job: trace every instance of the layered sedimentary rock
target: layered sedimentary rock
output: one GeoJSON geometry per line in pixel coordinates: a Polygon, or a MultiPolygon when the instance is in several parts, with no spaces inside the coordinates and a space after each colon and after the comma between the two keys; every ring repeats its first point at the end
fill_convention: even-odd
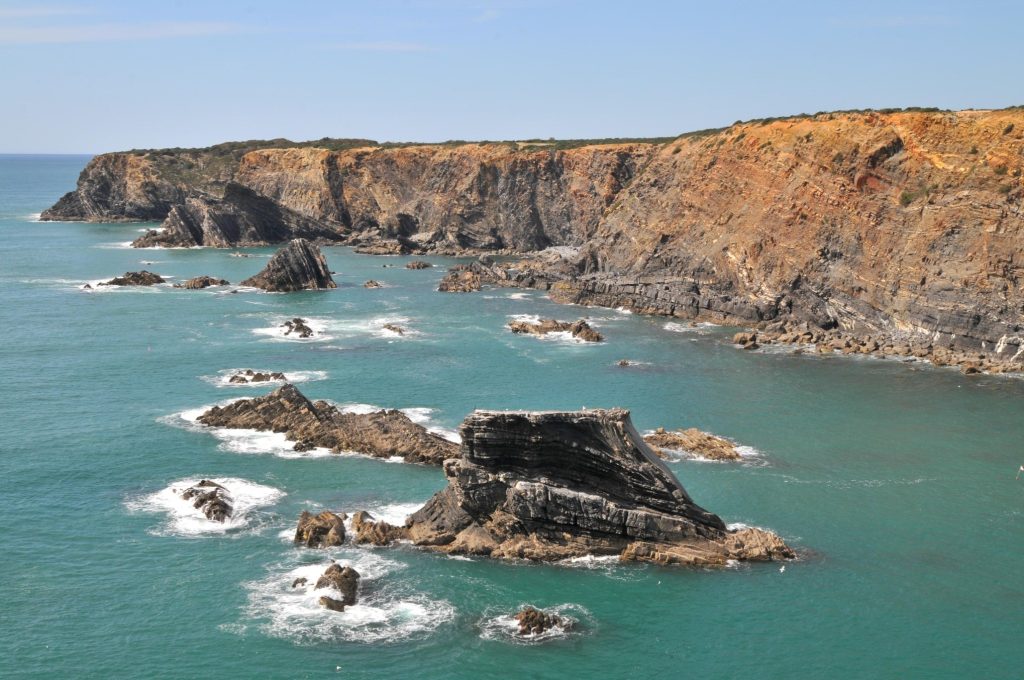
{"type": "Polygon", "coordinates": [[[170,209],[159,230],[151,230],[131,244],[136,247],[170,246],[175,247],[209,246],[214,247],[248,247],[270,245],[297,238],[302,238],[321,243],[330,243],[340,240],[340,236],[335,229],[292,211],[242,185],[232,182],[227,185],[222,198],[204,194],[191,195],[170,209]]]}
{"type": "Polygon", "coordinates": [[[181,495],[182,499],[192,501],[193,507],[200,510],[209,519],[214,521],[223,522],[232,516],[233,508],[233,502],[229,491],[223,486],[213,481],[204,479],[184,491],[181,495]]]}
{"type": "MultiPolygon", "coordinates": [[[[602,144],[555,151],[504,143],[327,149],[260,149],[241,155],[235,168],[211,173],[165,164],[153,153],[98,156],[82,174],[78,189],[43,216],[63,219],[160,218],[194,192],[237,182],[283,207],[326,226],[370,252],[497,250],[525,252],[562,244],[580,248],[555,265],[548,261],[521,266],[496,284],[547,288],[558,301],[628,308],[640,312],[758,327],[783,324],[772,332],[835,331],[860,341],[867,338],[952,363],[1024,367],[1024,293],[1022,289],[1024,108],[999,111],[833,113],[748,123],[657,144],[602,144]]],[[[442,285],[442,290],[470,290],[489,283],[486,270],[466,269],[442,285]]]]}
{"type": "Polygon", "coordinates": [[[400,457],[408,462],[438,464],[458,453],[457,445],[431,433],[398,410],[383,410],[370,413],[346,413],[325,401],[312,402],[291,384],[285,384],[266,396],[236,401],[226,406],[214,406],[199,417],[198,422],[208,426],[259,430],[284,433],[289,440],[296,441],[295,450],[306,451],[319,447],[336,452],[353,451],[381,458],[400,457]]]}
{"type": "Polygon", "coordinates": [[[317,246],[304,239],[300,238],[291,241],[284,247],[277,251],[260,273],[241,282],[242,286],[251,286],[269,291],[284,292],[336,288],[325,259],[317,246]]]}
{"type": "MultiPolygon", "coordinates": [[[[541,560],[554,560],[585,555],[620,555],[623,559],[699,565],[724,565],[729,559],[766,560],[793,557],[793,551],[776,535],[760,529],[729,530],[720,518],[697,505],[672,473],[645,444],[631,424],[627,410],[614,409],[578,412],[474,412],[461,425],[462,445],[459,458],[446,461],[444,468],[449,485],[399,527],[376,521],[374,531],[385,540],[401,536],[424,548],[443,552],[541,560]]],[[[360,531],[372,542],[369,526],[360,531]]]]}

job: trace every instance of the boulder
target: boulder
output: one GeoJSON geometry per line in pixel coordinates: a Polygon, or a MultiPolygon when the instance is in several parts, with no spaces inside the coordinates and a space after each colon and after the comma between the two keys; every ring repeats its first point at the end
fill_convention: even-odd
{"type": "Polygon", "coordinates": [[[201,289],[213,286],[217,286],[230,285],[227,280],[215,278],[210,276],[203,275],[189,279],[181,283],[175,283],[174,288],[193,289],[201,289]]]}
{"type": "Polygon", "coordinates": [[[266,266],[260,273],[243,281],[240,285],[254,287],[269,291],[282,292],[336,288],[325,259],[317,246],[307,240],[300,238],[291,241],[275,253],[266,266]]]}
{"type": "Polygon", "coordinates": [[[163,283],[167,283],[165,279],[159,275],[145,270],[137,272],[127,272],[122,276],[114,278],[106,282],[99,283],[100,286],[150,286],[163,283]]]}
{"type": "Polygon", "coordinates": [[[735,444],[727,439],[693,428],[683,430],[667,431],[663,428],[659,428],[655,432],[644,437],[644,441],[649,445],[662,457],[666,457],[662,449],[667,449],[686,452],[702,458],[713,460],[739,460],[741,457],[735,444]]]}
{"type": "Polygon", "coordinates": [[[568,332],[575,338],[588,342],[603,342],[603,336],[583,320],[578,320],[574,322],[565,322],[552,319],[542,319],[536,323],[527,321],[517,320],[509,322],[508,327],[513,333],[520,334],[525,333],[542,336],[552,332],[568,332]]]}
{"type": "Polygon", "coordinates": [[[336,563],[332,563],[318,580],[314,589],[333,589],[342,594],[340,602],[346,606],[356,604],[358,586],[360,575],[356,570],[349,566],[342,567],[336,563]]]}
{"type": "Polygon", "coordinates": [[[514,615],[514,619],[518,622],[518,635],[523,636],[533,636],[542,634],[554,628],[565,630],[571,628],[571,622],[555,614],[550,614],[530,606],[526,606],[514,615]]]}
{"type": "Polygon", "coordinates": [[[444,460],[457,455],[458,445],[428,431],[397,410],[384,410],[368,413],[346,413],[325,401],[312,402],[291,384],[285,384],[266,396],[240,400],[224,406],[214,406],[199,417],[198,422],[209,426],[283,432],[289,440],[295,441],[297,451],[321,446],[334,452],[353,451],[380,458],[400,457],[408,462],[440,465],[444,460]]]}
{"type": "Polygon", "coordinates": [[[514,559],[555,560],[586,555],[619,555],[622,559],[679,564],[723,566],[730,560],[764,560],[790,558],[795,554],[777,535],[761,529],[729,530],[720,518],[697,505],[672,473],[645,444],[622,408],[573,412],[509,412],[477,411],[466,418],[460,429],[462,443],[459,457],[445,461],[444,470],[449,483],[399,528],[377,521],[372,531],[405,539],[424,549],[455,554],[475,554],[514,559]]]}
{"type": "Polygon", "coordinates": [[[208,519],[222,523],[231,517],[233,509],[231,495],[224,486],[210,480],[203,479],[198,483],[184,491],[181,496],[183,500],[191,500],[194,508],[201,510],[208,519]]]}
{"type": "Polygon", "coordinates": [[[284,335],[288,336],[293,334],[300,338],[308,338],[314,336],[314,331],[309,327],[304,319],[300,318],[295,318],[288,321],[281,325],[286,329],[284,335]]]}
{"type": "Polygon", "coordinates": [[[323,511],[315,515],[307,511],[302,511],[298,521],[294,541],[311,548],[329,547],[342,545],[346,535],[344,522],[347,517],[345,513],[338,514],[328,511],[323,511]]]}

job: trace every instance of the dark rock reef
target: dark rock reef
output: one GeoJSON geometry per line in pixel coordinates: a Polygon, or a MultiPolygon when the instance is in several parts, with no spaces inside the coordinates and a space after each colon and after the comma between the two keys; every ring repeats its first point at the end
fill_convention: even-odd
{"type": "Polygon", "coordinates": [[[175,283],[174,288],[193,289],[202,289],[213,286],[220,286],[229,285],[229,281],[205,275],[189,279],[181,283],[175,283]]]}
{"type": "Polygon", "coordinates": [[[248,369],[233,375],[229,378],[229,383],[236,384],[247,384],[277,381],[287,381],[286,374],[279,372],[259,372],[248,369]]]}
{"type": "Polygon", "coordinates": [[[281,326],[285,329],[284,336],[294,335],[300,338],[305,339],[312,337],[315,333],[313,329],[308,326],[308,322],[301,318],[298,317],[284,322],[281,326]]]}
{"type": "Polygon", "coordinates": [[[662,458],[668,457],[664,449],[686,453],[709,460],[728,461],[740,460],[741,456],[735,444],[729,440],[694,428],[674,431],[667,431],[663,428],[658,428],[654,433],[644,436],[644,441],[662,458]]]}
{"type": "Polygon", "coordinates": [[[242,281],[240,285],[254,287],[269,291],[282,292],[336,288],[325,259],[317,246],[304,239],[300,238],[293,240],[275,253],[261,273],[242,281]]]}
{"type": "Polygon", "coordinates": [[[310,548],[314,548],[338,546],[344,542],[346,534],[344,522],[347,517],[345,513],[338,514],[328,511],[323,511],[315,515],[307,511],[302,511],[298,521],[294,541],[310,548]]]}
{"type": "Polygon", "coordinates": [[[413,260],[405,265],[406,270],[407,269],[417,270],[431,268],[434,266],[430,263],[425,261],[419,260],[413,260]]]}
{"type": "Polygon", "coordinates": [[[529,334],[541,336],[554,332],[568,332],[573,337],[588,342],[603,342],[603,336],[595,330],[583,319],[572,322],[564,322],[553,319],[541,319],[536,323],[520,320],[509,321],[508,327],[515,334],[529,334]]]}
{"type": "Polygon", "coordinates": [[[233,510],[232,499],[228,490],[223,486],[213,481],[204,479],[184,491],[181,495],[182,499],[192,501],[194,508],[201,510],[208,519],[222,523],[231,517],[233,510]]]}
{"type": "Polygon", "coordinates": [[[214,406],[197,419],[201,424],[218,427],[251,429],[284,433],[289,440],[296,442],[295,449],[301,451],[322,447],[334,452],[353,451],[380,458],[399,457],[408,462],[439,465],[446,459],[457,455],[458,445],[430,433],[398,410],[383,410],[365,414],[345,413],[325,401],[312,402],[291,384],[285,384],[266,396],[240,400],[226,406],[214,406]]]}
{"type": "MultiPolygon", "coordinates": [[[[425,549],[448,553],[488,555],[492,557],[555,560],[586,555],[619,555],[621,559],[673,564],[723,566],[730,560],[770,560],[794,557],[794,553],[776,534],[760,529],[729,530],[719,517],[696,505],[670,470],[659,460],[633,428],[627,411],[615,409],[574,412],[473,412],[461,425],[461,457],[444,462],[449,485],[398,528],[379,521],[375,530],[379,536],[404,538],[425,549]]],[[[361,530],[369,537],[370,527],[361,530]]]]}
{"type": "Polygon", "coordinates": [[[99,283],[100,286],[150,286],[158,284],[166,283],[165,279],[159,275],[145,270],[137,272],[127,272],[122,276],[114,278],[106,282],[99,283]]]}
{"type": "Polygon", "coordinates": [[[222,198],[201,194],[192,195],[170,209],[159,230],[151,230],[131,244],[135,247],[185,247],[204,246],[224,248],[231,247],[247,247],[271,245],[298,238],[327,243],[339,241],[341,237],[335,230],[288,209],[242,185],[229,183],[222,198]]]}

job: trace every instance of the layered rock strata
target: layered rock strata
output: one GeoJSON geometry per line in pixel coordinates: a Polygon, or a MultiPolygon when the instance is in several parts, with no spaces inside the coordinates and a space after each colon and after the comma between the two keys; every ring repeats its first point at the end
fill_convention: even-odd
{"type": "Polygon", "coordinates": [[[318,247],[305,239],[299,238],[291,241],[272,256],[265,268],[258,274],[243,281],[240,285],[254,287],[269,291],[282,292],[337,288],[325,259],[318,247]]]}
{"type": "Polygon", "coordinates": [[[438,465],[457,454],[457,445],[431,433],[398,410],[382,410],[370,413],[346,413],[325,401],[312,402],[291,384],[285,384],[266,396],[236,401],[226,406],[214,406],[199,417],[197,421],[206,426],[248,429],[284,433],[298,451],[326,448],[336,453],[351,451],[382,458],[400,457],[407,462],[438,465]]]}
{"type": "Polygon", "coordinates": [[[793,557],[793,551],[775,534],[759,529],[729,530],[719,517],[696,505],[670,470],[653,453],[632,426],[627,410],[614,409],[577,412],[474,412],[462,423],[460,456],[444,463],[449,485],[399,527],[361,517],[361,533],[369,543],[404,538],[425,549],[448,553],[537,560],[555,560],[586,555],[618,555],[625,560],[720,566],[731,560],[769,560],[793,557]]]}

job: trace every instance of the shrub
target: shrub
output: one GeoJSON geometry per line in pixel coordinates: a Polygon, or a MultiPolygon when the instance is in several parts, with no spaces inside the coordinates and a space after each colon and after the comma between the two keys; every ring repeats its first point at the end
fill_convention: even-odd
{"type": "Polygon", "coordinates": [[[994,168],[994,172],[997,176],[1001,176],[1006,175],[1008,170],[1007,166],[1003,165],[999,165],[994,168]]]}
{"type": "Polygon", "coordinates": [[[1012,132],[1014,128],[1014,124],[1010,123],[1005,127],[1003,131],[1003,135],[1007,135],[1011,133],[1012,132]]]}

